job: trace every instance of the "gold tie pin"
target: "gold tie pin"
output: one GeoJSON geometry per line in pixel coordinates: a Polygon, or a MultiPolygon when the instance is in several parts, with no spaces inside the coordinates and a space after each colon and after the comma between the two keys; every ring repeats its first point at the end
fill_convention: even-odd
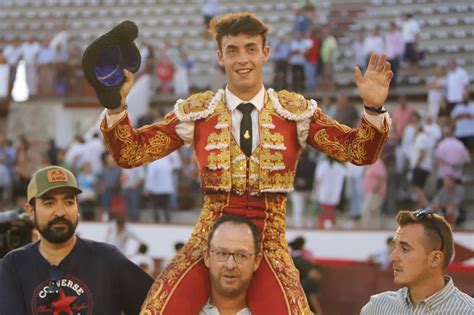
{"type": "Polygon", "coordinates": [[[249,130],[245,130],[247,131],[244,133],[244,138],[246,139],[250,139],[250,137],[249,130]]]}

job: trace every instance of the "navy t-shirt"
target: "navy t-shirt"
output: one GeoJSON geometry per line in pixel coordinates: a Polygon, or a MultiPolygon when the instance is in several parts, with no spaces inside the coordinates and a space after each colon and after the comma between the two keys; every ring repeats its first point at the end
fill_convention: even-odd
{"type": "Polygon", "coordinates": [[[40,253],[38,247],[39,242],[33,243],[11,252],[4,257],[0,264],[0,315],[19,315],[23,314],[44,315],[80,314],[85,315],[103,315],[138,314],[148,291],[153,282],[152,278],[118,251],[113,245],[82,239],[78,237],[74,248],[63,260],[59,266],[64,275],[63,279],[57,282],[59,289],[59,297],[52,306],[45,298],[50,276],[50,264],[40,253]]]}

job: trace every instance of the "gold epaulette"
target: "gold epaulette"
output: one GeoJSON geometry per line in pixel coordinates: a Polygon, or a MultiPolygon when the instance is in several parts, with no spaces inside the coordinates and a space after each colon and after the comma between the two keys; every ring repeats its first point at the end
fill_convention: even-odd
{"type": "Polygon", "coordinates": [[[317,108],[317,102],[313,100],[306,100],[302,95],[284,90],[276,92],[272,89],[267,90],[269,96],[273,103],[276,111],[283,117],[290,120],[298,121],[310,118],[313,115],[317,108]]]}
{"type": "Polygon", "coordinates": [[[208,117],[214,110],[217,104],[224,94],[224,90],[218,90],[216,93],[208,91],[201,93],[194,94],[185,100],[180,99],[176,103],[174,107],[174,111],[178,119],[185,122],[194,121],[208,117]]]}

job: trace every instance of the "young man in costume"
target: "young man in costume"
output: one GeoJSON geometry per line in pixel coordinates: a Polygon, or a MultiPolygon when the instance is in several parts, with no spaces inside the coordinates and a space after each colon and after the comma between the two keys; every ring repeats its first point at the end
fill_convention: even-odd
{"type": "Polygon", "coordinates": [[[121,167],[135,167],[163,157],[183,145],[193,146],[196,152],[204,196],[204,203],[199,221],[186,245],[156,280],[142,308],[142,314],[197,314],[209,298],[210,288],[208,272],[203,260],[203,252],[206,248],[207,235],[213,223],[225,213],[251,218],[261,230],[261,244],[263,257],[248,292],[248,303],[252,314],[298,314],[309,314],[309,308],[287,248],[285,233],[286,192],[292,191],[296,166],[300,152],[308,144],[341,161],[357,164],[370,164],[378,159],[388,135],[389,117],[383,108],[392,75],[386,56],[372,55],[365,77],[359,69],[355,68],[355,78],[365,109],[359,128],[353,129],[339,124],[321,112],[314,100],[307,100],[301,95],[285,91],[278,92],[263,86],[262,69],[270,54],[270,48],[266,45],[267,25],[251,13],[234,13],[213,21],[211,30],[218,44],[217,59],[226,72],[228,86],[223,90],[195,94],[184,100],[180,100],[162,122],[137,129],[133,129],[126,111],[126,97],[133,83],[133,74],[124,70],[125,79],[120,89],[120,103],[112,105],[105,103],[98,93],[99,98],[106,109],[101,116],[101,129],[109,150],[121,167]]]}

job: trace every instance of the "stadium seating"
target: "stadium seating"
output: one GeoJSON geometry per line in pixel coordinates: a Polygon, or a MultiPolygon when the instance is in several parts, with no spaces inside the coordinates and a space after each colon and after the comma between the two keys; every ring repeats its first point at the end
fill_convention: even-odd
{"type": "MultiPolygon", "coordinates": [[[[202,19],[199,6],[196,1],[188,0],[16,0],[1,0],[0,5],[0,49],[9,40],[16,38],[24,39],[34,36],[40,39],[51,36],[64,20],[67,20],[73,42],[83,48],[98,35],[103,33],[122,20],[129,19],[136,21],[140,28],[140,38],[157,48],[161,46],[166,37],[184,37],[197,60],[190,83],[197,88],[206,88],[211,76],[215,46],[210,40],[198,39],[202,29],[202,19]]],[[[320,1],[319,11],[328,15],[328,19],[338,36],[340,51],[336,80],[339,84],[346,85],[353,84],[353,58],[350,47],[356,32],[361,29],[368,30],[377,24],[385,32],[391,20],[399,21],[402,14],[413,13],[422,26],[421,47],[425,52],[427,61],[422,62],[419,84],[424,84],[425,78],[431,74],[431,67],[447,59],[447,53],[463,59],[465,66],[471,74],[474,69],[473,45],[474,31],[471,27],[474,23],[474,4],[468,0],[459,0],[447,2],[420,0],[354,0],[349,2],[341,0],[320,1]]],[[[220,13],[243,11],[252,11],[272,25],[275,31],[271,34],[291,34],[294,12],[299,5],[297,1],[283,0],[270,2],[261,0],[249,1],[221,0],[220,5],[220,13]]],[[[267,64],[265,71],[267,80],[271,79],[272,70],[271,64],[267,64]]]]}

